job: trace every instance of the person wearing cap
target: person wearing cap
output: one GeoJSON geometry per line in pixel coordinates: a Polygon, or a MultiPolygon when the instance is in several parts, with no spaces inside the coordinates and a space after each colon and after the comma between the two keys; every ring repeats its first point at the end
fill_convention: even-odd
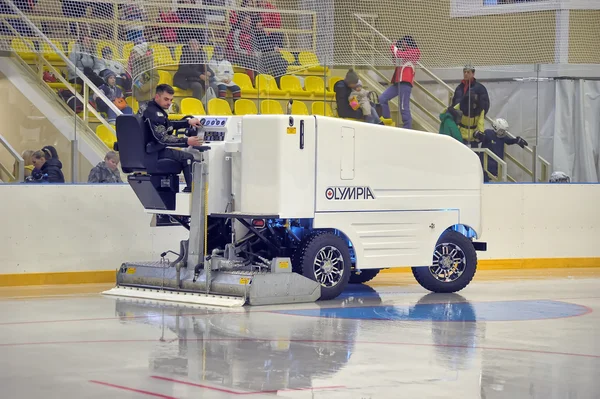
{"type": "Polygon", "coordinates": [[[383,125],[375,109],[374,104],[371,104],[371,113],[368,115],[364,115],[361,108],[353,109],[350,103],[349,99],[353,90],[358,85],[360,81],[356,72],[351,68],[347,73],[344,79],[339,81],[334,85],[334,89],[336,100],[338,116],[341,118],[346,118],[364,120],[369,123],[378,124],[383,125]]]}
{"type": "MultiPolygon", "coordinates": [[[[122,90],[116,84],[116,74],[108,69],[104,74],[106,83],[99,87],[108,99],[112,102],[120,109],[123,114],[133,114],[132,108],[126,104],[122,90]]],[[[106,112],[108,116],[107,121],[110,123],[114,123],[117,115],[101,98],[94,94],[94,99],[95,99],[97,108],[102,112],[106,112]]]]}
{"type": "Polygon", "coordinates": [[[399,97],[400,107],[400,113],[404,129],[412,129],[412,117],[410,109],[410,100],[412,89],[414,82],[416,64],[420,59],[421,53],[413,37],[411,36],[405,36],[390,47],[397,66],[391,80],[391,85],[378,97],[381,104],[382,116],[387,119],[391,118],[390,108],[388,104],[390,100],[397,96],[399,97]]]}
{"type": "MultiPolygon", "coordinates": [[[[528,142],[521,137],[510,137],[508,122],[505,119],[499,118],[492,123],[492,129],[486,129],[483,133],[479,132],[475,133],[474,138],[480,142],[481,142],[481,148],[488,148],[497,156],[501,159],[504,159],[505,149],[505,145],[512,145],[516,144],[523,148],[528,145],[528,142]]],[[[491,158],[488,158],[488,164],[487,171],[493,175],[498,177],[498,163],[491,158]]],[[[488,174],[484,172],[484,181],[488,183],[489,179],[488,174]]],[[[483,154],[479,154],[483,165],[483,154]]]]}
{"type": "Polygon", "coordinates": [[[475,68],[471,65],[466,65],[463,70],[463,79],[456,89],[452,101],[451,106],[460,110],[463,114],[459,127],[464,141],[472,146],[477,147],[478,143],[474,137],[477,132],[482,133],[484,129],[485,116],[489,111],[490,105],[489,96],[486,88],[474,78],[475,68]]]}

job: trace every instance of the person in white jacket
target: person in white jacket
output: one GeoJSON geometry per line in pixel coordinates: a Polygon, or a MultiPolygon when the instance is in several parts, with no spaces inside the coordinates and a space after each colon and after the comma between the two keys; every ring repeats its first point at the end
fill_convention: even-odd
{"type": "Polygon", "coordinates": [[[218,98],[225,99],[228,90],[231,91],[234,102],[241,97],[241,90],[239,86],[234,83],[233,79],[234,73],[232,64],[227,60],[225,58],[225,53],[223,48],[215,45],[214,49],[213,56],[208,65],[209,69],[212,71],[214,78],[214,82],[218,87],[218,98]]]}

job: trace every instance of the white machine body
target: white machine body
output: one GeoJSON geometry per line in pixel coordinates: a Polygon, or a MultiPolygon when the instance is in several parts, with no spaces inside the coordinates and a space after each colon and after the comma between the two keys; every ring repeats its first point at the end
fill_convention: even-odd
{"type": "MultiPolygon", "coordinates": [[[[311,219],[313,229],[336,229],[347,237],[355,251],[356,265],[359,269],[417,266],[430,266],[436,242],[445,230],[456,225],[463,225],[478,238],[481,234],[481,196],[483,174],[479,158],[468,147],[447,136],[321,116],[271,115],[253,115],[236,117],[198,117],[205,120],[205,136],[211,148],[209,152],[209,213],[235,212],[246,215],[275,215],[281,219],[311,219]],[[216,136],[209,132],[223,133],[224,141],[208,139],[216,136]],[[234,207],[226,210],[233,197],[234,207]]],[[[179,194],[177,214],[190,214],[184,209],[191,199],[190,194],[179,194]]]]}

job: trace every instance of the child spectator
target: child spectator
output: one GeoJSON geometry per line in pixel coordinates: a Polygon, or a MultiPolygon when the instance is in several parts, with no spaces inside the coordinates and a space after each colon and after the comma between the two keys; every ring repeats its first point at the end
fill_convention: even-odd
{"type": "Polygon", "coordinates": [[[350,103],[349,99],[352,92],[358,84],[359,80],[358,75],[351,68],[347,73],[344,79],[337,82],[334,87],[334,90],[336,94],[336,101],[338,113],[338,116],[342,118],[363,119],[369,123],[378,124],[384,124],[380,120],[374,106],[371,104],[371,114],[364,114],[361,108],[353,109],[350,103]]]}
{"type": "MultiPolygon", "coordinates": [[[[197,40],[193,39],[183,46],[179,67],[173,78],[173,85],[181,89],[186,90],[191,89],[195,98],[202,100],[206,86],[206,81],[210,84],[212,73],[206,67],[206,56],[197,40]]],[[[213,90],[218,91],[216,84],[213,90]]]]}
{"type": "Polygon", "coordinates": [[[371,115],[371,104],[369,98],[369,92],[363,89],[362,83],[359,78],[357,83],[352,90],[350,95],[348,99],[353,110],[361,109],[364,115],[371,115]]]}
{"type": "MultiPolygon", "coordinates": [[[[498,118],[493,122],[492,127],[494,129],[486,129],[483,133],[477,132],[475,133],[474,138],[481,142],[481,148],[488,148],[501,159],[504,159],[505,145],[512,145],[516,144],[523,148],[528,145],[527,141],[520,137],[511,138],[508,131],[509,127],[508,122],[502,118],[498,118]]],[[[498,176],[498,163],[489,157],[487,170],[494,176],[498,176]]],[[[484,173],[484,182],[490,181],[487,173],[484,173]]],[[[483,166],[483,154],[480,154],[480,156],[483,166]]]]}
{"type": "Polygon", "coordinates": [[[410,109],[410,100],[415,74],[415,65],[420,59],[420,52],[412,36],[406,36],[392,45],[391,50],[397,66],[392,77],[391,84],[379,97],[382,108],[383,117],[387,119],[391,118],[390,108],[388,103],[392,99],[397,96],[399,97],[401,117],[403,122],[403,128],[412,129],[412,117],[410,109]]]}
{"type": "Polygon", "coordinates": [[[113,72],[116,76],[116,84],[123,88],[126,91],[131,91],[131,79],[124,67],[121,63],[113,59],[113,54],[112,50],[108,45],[101,50],[102,55],[102,59],[98,60],[99,68],[98,66],[99,71],[98,75],[104,79],[106,79],[106,74],[109,72],[113,72]]]}
{"type": "MultiPolygon", "coordinates": [[[[109,100],[120,109],[123,114],[133,114],[132,108],[127,105],[122,91],[116,84],[116,76],[114,72],[108,71],[105,75],[106,83],[99,87],[109,100]]],[[[116,121],[117,114],[106,104],[98,96],[94,95],[94,98],[96,102],[97,109],[102,112],[106,112],[108,116],[107,121],[112,124],[116,121]]]]}
{"type": "MultiPolygon", "coordinates": [[[[21,157],[23,158],[24,162],[24,176],[22,177],[26,178],[30,176],[34,168],[32,161],[32,156],[34,152],[34,151],[30,150],[26,150],[22,152],[21,157]]],[[[16,176],[17,174],[18,163],[15,161],[13,165],[13,176],[16,176]]]]}
{"type": "Polygon", "coordinates": [[[104,161],[97,164],[90,172],[88,179],[88,183],[122,183],[121,177],[118,168],[119,160],[120,162],[119,155],[113,151],[109,151],[105,156],[104,161]]]}
{"type": "Polygon", "coordinates": [[[50,149],[56,151],[53,147],[47,146],[42,150],[34,152],[32,156],[32,160],[34,168],[31,175],[27,178],[27,182],[33,182],[40,183],[44,182],[51,183],[65,183],[64,176],[62,172],[62,164],[58,158],[58,156],[53,157],[50,149]]]}
{"type": "Polygon", "coordinates": [[[241,95],[240,87],[233,82],[234,73],[232,64],[225,58],[225,52],[221,46],[214,47],[213,57],[209,63],[208,67],[214,74],[215,82],[218,88],[218,97],[223,99],[226,97],[226,93],[228,89],[231,91],[234,103],[241,95]]]}

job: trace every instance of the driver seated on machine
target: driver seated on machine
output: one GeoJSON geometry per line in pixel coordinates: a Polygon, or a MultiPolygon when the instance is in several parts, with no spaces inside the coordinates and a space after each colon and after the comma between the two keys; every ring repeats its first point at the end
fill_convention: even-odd
{"type": "Polygon", "coordinates": [[[182,192],[191,192],[192,182],[192,164],[194,161],[194,157],[191,153],[174,149],[167,147],[175,147],[200,146],[203,142],[201,138],[197,136],[185,137],[180,138],[173,134],[177,130],[190,126],[198,128],[202,127],[200,120],[196,118],[180,121],[169,121],[167,111],[173,102],[174,90],[170,85],[165,84],[161,84],[156,87],[154,99],[150,101],[143,114],[143,119],[145,123],[149,123],[154,141],[150,146],[150,151],[157,151],[159,159],[167,158],[172,159],[181,163],[184,177],[186,182],[186,187],[182,192]]]}

